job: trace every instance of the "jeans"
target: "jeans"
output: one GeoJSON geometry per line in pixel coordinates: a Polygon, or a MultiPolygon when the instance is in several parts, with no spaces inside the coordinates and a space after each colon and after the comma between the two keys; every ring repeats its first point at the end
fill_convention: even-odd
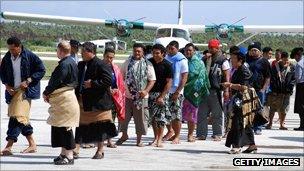
{"type": "Polygon", "coordinates": [[[33,132],[33,128],[30,124],[26,125],[23,124],[17,121],[17,119],[13,117],[10,117],[8,127],[6,140],[14,140],[12,141],[17,142],[17,139],[21,132],[23,136],[27,136],[32,134],[33,132]]]}
{"type": "Polygon", "coordinates": [[[222,136],[223,124],[223,111],[217,95],[217,92],[214,90],[210,90],[210,94],[209,95],[204,97],[205,98],[201,105],[200,105],[198,110],[197,125],[197,129],[196,133],[197,137],[201,137],[202,136],[207,137],[208,131],[208,122],[207,118],[210,112],[213,119],[212,125],[213,135],[222,136]]]}

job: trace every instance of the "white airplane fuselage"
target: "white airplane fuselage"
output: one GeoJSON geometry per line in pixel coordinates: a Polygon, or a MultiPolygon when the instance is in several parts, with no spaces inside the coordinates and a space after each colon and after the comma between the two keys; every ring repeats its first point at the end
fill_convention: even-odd
{"type": "Polygon", "coordinates": [[[174,40],[178,42],[179,44],[179,48],[181,48],[185,47],[185,45],[192,42],[191,36],[189,30],[181,25],[163,25],[156,30],[156,36],[154,40],[153,44],[161,44],[165,47],[172,41],[174,40]]]}

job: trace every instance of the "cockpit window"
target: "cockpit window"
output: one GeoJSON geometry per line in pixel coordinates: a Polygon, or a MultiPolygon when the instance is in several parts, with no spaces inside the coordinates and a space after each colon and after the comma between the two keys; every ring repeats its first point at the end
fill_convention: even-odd
{"type": "Polygon", "coordinates": [[[173,33],[172,36],[175,37],[183,38],[187,40],[189,40],[190,37],[186,31],[181,29],[173,29],[173,33]]]}
{"type": "Polygon", "coordinates": [[[162,29],[158,29],[156,37],[158,38],[165,37],[171,37],[171,28],[164,28],[162,29]]]}

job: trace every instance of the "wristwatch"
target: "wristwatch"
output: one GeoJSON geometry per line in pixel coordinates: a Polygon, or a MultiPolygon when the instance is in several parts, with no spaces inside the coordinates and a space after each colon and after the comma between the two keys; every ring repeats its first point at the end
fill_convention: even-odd
{"type": "Polygon", "coordinates": [[[29,85],[32,81],[33,80],[29,77],[28,79],[27,77],[26,84],[29,85]]]}

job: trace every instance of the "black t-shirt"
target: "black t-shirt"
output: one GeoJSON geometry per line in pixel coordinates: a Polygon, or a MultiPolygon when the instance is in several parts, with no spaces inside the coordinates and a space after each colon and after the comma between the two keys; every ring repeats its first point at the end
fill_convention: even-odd
{"type": "Polygon", "coordinates": [[[158,63],[157,64],[153,58],[150,58],[149,60],[153,65],[155,71],[156,77],[156,81],[153,87],[150,92],[162,92],[167,82],[166,81],[167,78],[173,78],[173,73],[172,69],[171,64],[168,60],[164,59],[162,62],[158,63]]]}
{"type": "MultiPolygon", "coordinates": [[[[248,86],[250,86],[250,82],[249,81],[252,76],[252,74],[250,70],[245,66],[243,65],[239,67],[233,74],[231,79],[231,83],[234,84],[238,84],[248,86]]],[[[232,94],[235,94],[237,91],[236,90],[232,90],[232,94]]]]}

